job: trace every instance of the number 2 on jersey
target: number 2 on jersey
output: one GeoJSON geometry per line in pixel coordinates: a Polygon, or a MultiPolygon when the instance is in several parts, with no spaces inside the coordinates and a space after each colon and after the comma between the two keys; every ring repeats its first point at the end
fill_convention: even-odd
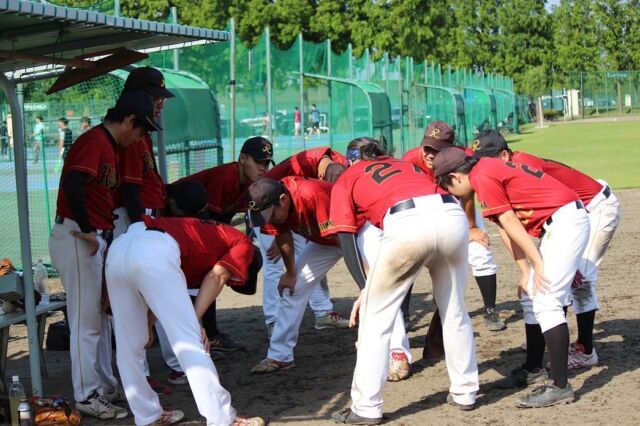
{"type": "Polygon", "coordinates": [[[387,179],[396,174],[401,173],[398,169],[386,171],[393,166],[391,163],[373,163],[364,169],[365,173],[371,173],[371,177],[376,183],[381,184],[387,179]]]}

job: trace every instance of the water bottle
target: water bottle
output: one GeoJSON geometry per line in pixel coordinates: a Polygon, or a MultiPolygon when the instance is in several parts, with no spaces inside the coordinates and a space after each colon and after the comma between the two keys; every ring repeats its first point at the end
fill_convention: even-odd
{"type": "Polygon", "coordinates": [[[44,282],[48,277],[47,269],[43,262],[43,259],[39,258],[34,268],[34,273],[33,277],[35,289],[41,294],[45,293],[44,282]]]}
{"type": "Polygon", "coordinates": [[[19,426],[20,422],[19,417],[19,413],[18,409],[21,401],[26,400],[26,397],[23,385],[19,382],[19,376],[15,375],[12,378],[12,383],[8,390],[10,404],[11,424],[13,426],[19,426]]]}
{"type": "Polygon", "coordinates": [[[20,403],[18,407],[19,421],[19,426],[32,426],[31,412],[31,408],[27,400],[23,399],[20,403]]]}

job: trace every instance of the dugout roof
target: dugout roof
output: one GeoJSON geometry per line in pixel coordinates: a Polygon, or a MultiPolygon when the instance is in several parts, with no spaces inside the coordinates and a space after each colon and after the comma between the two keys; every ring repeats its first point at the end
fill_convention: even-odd
{"type": "Polygon", "coordinates": [[[64,64],[60,59],[69,60],[79,56],[114,48],[125,46],[129,49],[138,50],[174,45],[182,46],[186,43],[201,41],[225,41],[229,39],[229,34],[223,31],[136,19],[112,16],[97,12],[47,4],[16,0],[0,0],[0,72],[7,72],[41,65],[45,62],[33,58],[50,58],[49,64],[64,64]]]}

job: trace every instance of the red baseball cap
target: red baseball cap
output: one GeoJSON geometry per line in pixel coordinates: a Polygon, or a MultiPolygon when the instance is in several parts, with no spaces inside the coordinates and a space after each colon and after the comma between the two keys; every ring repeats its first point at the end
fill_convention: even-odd
{"type": "Polygon", "coordinates": [[[446,123],[442,121],[435,121],[428,124],[420,146],[427,146],[436,150],[436,151],[440,151],[446,148],[453,146],[455,139],[455,131],[446,123]]]}

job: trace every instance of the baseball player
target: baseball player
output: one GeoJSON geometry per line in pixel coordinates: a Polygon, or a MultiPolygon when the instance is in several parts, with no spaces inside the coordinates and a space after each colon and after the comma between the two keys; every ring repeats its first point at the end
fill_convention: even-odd
{"type": "MultiPolygon", "coordinates": [[[[250,184],[264,176],[272,162],[273,150],[272,144],[265,138],[258,136],[247,139],[244,143],[237,161],[210,168],[183,178],[177,182],[186,181],[199,182],[207,189],[209,197],[207,206],[210,218],[224,223],[230,223],[235,214],[246,210],[246,202],[245,193],[250,184]]],[[[214,302],[203,318],[203,323],[208,334],[211,338],[211,349],[221,351],[235,351],[244,347],[218,330],[214,302]]]]}
{"type": "MultiPolygon", "coordinates": [[[[479,211],[475,210],[474,196],[464,201],[464,206],[470,226],[469,259],[473,274],[482,296],[484,305],[484,323],[490,331],[499,331],[507,328],[495,308],[496,303],[497,283],[496,273],[498,269],[492,252],[488,244],[488,238],[479,211]]],[[[408,151],[401,159],[417,165],[429,177],[435,182],[432,166],[433,160],[440,150],[453,146],[455,139],[455,131],[443,121],[435,121],[428,125],[420,147],[408,151]]],[[[473,156],[472,152],[466,153],[473,156]]]]}
{"type": "Polygon", "coordinates": [[[598,361],[597,353],[593,347],[593,328],[596,310],[600,309],[595,285],[597,280],[599,266],[603,259],[620,220],[619,202],[606,182],[601,180],[597,181],[575,169],[552,160],[543,159],[527,153],[510,150],[502,136],[494,131],[487,131],[479,136],[473,145],[476,157],[496,157],[506,161],[528,165],[553,177],[578,194],[587,211],[590,224],[590,232],[587,247],[581,258],[576,278],[571,287],[572,305],[577,317],[578,335],[577,341],[571,345],[569,350],[568,367],[571,369],[594,366],[598,361]]]}
{"type": "MultiPolygon", "coordinates": [[[[114,212],[117,218],[114,222],[114,238],[127,231],[129,224],[142,221],[142,215],[157,217],[168,201],[164,183],[158,171],[153,150],[153,143],[150,135],[146,135],[136,144],[119,148],[118,161],[120,184],[115,194],[115,202],[117,207],[114,212]]],[[[125,82],[123,91],[134,90],[143,90],[153,99],[154,107],[154,119],[158,119],[167,99],[174,97],[173,93],[166,89],[163,74],[155,68],[149,67],[139,67],[130,72],[125,82]]],[[[170,347],[166,335],[158,323],[156,329],[164,360],[171,370],[170,384],[187,384],[187,379],[170,347]]],[[[149,380],[153,381],[149,374],[147,365],[146,372],[149,380]]]]}
{"type": "MultiPolygon", "coordinates": [[[[199,322],[208,307],[217,297],[225,285],[237,285],[249,279],[255,280],[261,261],[259,253],[254,251],[251,241],[242,233],[227,225],[195,218],[153,218],[143,215],[143,221],[132,224],[126,233],[115,240],[107,257],[106,274],[116,330],[117,360],[127,398],[137,425],[178,423],[184,416],[181,410],[166,411],[161,407],[158,397],[144,377],[144,348],[152,333],[150,326],[157,317],[166,332],[172,348],[185,372],[200,414],[212,425],[265,425],[260,417],[248,418],[238,417],[231,403],[230,394],[221,386],[217,372],[209,354],[208,339],[199,322]],[[190,300],[187,287],[200,287],[194,306],[190,300]]],[[[201,204],[203,211],[206,206],[206,193],[201,204]]]]}
{"type": "Polygon", "coordinates": [[[329,202],[332,184],[323,181],[311,180],[298,177],[287,177],[280,181],[264,178],[251,185],[248,194],[250,219],[253,225],[261,225],[263,232],[274,235],[285,266],[285,272],[281,275],[278,287],[281,297],[280,304],[268,352],[267,357],[252,369],[252,373],[269,373],[295,366],[293,351],[297,342],[299,330],[305,308],[314,289],[320,281],[342,256],[334,237],[321,237],[321,231],[329,225],[329,202]],[[293,240],[293,232],[308,240],[299,256],[294,253],[293,240]]]}
{"type": "Polygon", "coordinates": [[[161,129],[153,119],[153,104],[148,95],[141,91],[131,91],[122,94],[114,107],[108,110],[103,123],[82,134],[71,147],[67,155],[61,175],[55,222],[49,241],[49,249],[54,266],[58,269],[67,299],[67,312],[70,325],[70,354],[72,365],[72,379],[77,410],[83,414],[103,419],[123,418],[127,416],[126,410],[110,403],[121,396],[111,366],[111,329],[108,317],[100,307],[103,261],[103,254],[112,236],[114,203],[112,193],[118,184],[117,167],[117,150],[119,146],[126,146],[136,143],[149,131],[161,129]]]}
{"type": "MultiPolygon", "coordinates": [[[[347,166],[346,158],[341,154],[327,147],[320,147],[306,150],[298,153],[284,160],[266,173],[265,177],[275,180],[280,180],[288,176],[296,176],[324,180],[333,183],[337,177],[347,166]]],[[[279,279],[284,267],[276,245],[274,236],[266,234],[260,232],[259,228],[254,228],[254,233],[261,248],[263,259],[267,259],[263,269],[263,308],[268,338],[271,337],[280,304],[280,299],[277,289],[279,279]]],[[[316,286],[311,295],[309,305],[314,312],[316,319],[315,327],[319,329],[330,328],[348,328],[348,320],[344,319],[334,312],[326,277],[323,277],[319,286],[316,286]]],[[[300,235],[293,233],[295,251],[295,255],[299,257],[307,241],[300,235]]]]}
{"type": "Polygon", "coordinates": [[[550,358],[550,380],[520,400],[516,406],[523,408],[542,407],[574,401],[574,392],[567,380],[567,362],[569,342],[569,333],[563,309],[570,301],[570,287],[589,236],[589,219],[582,203],[576,193],[542,171],[529,166],[492,158],[473,159],[457,148],[449,148],[440,152],[434,160],[434,172],[440,185],[456,196],[467,197],[475,190],[485,216],[497,224],[503,241],[512,254],[521,272],[519,283],[520,299],[524,311],[527,348],[526,362],[508,377],[497,382],[496,387],[513,388],[547,380],[547,373],[542,364],[546,343],[550,358]],[[539,249],[535,246],[530,236],[541,238],[539,249]]]}
{"type": "Polygon", "coordinates": [[[324,234],[338,236],[347,266],[362,291],[354,305],[351,318],[354,324],[359,315],[358,354],[351,390],[352,406],[348,409],[333,413],[332,418],[338,423],[361,424],[377,424],[382,422],[382,389],[386,379],[389,359],[390,337],[405,295],[422,267],[428,268],[433,281],[434,297],[441,312],[444,330],[447,368],[452,382],[447,402],[463,410],[473,410],[478,386],[478,376],[471,322],[464,305],[464,290],[467,272],[468,224],[463,211],[454,196],[439,193],[436,186],[415,166],[389,156],[377,141],[367,138],[359,138],[369,141],[357,149],[349,150],[347,157],[353,164],[337,180],[331,194],[331,217],[324,234]],[[359,224],[366,220],[383,231],[378,253],[365,282],[355,242],[359,224]]]}

